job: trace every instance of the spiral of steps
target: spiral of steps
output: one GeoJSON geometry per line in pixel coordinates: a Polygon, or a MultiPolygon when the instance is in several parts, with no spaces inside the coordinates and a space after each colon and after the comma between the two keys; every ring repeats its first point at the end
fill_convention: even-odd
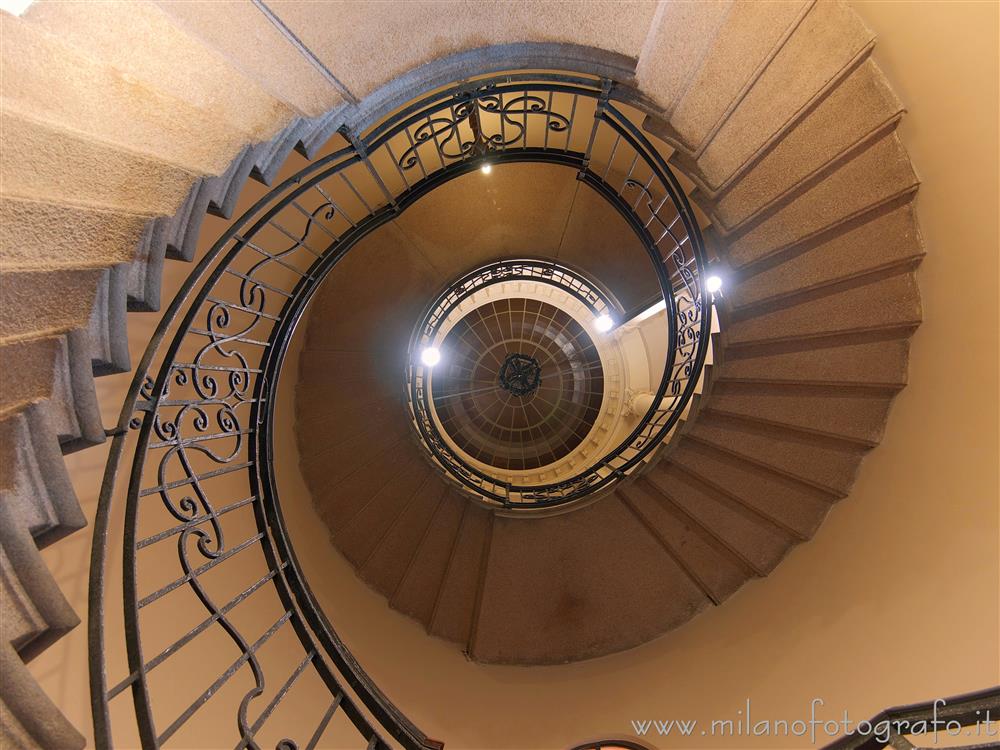
{"type": "MultiPolygon", "coordinates": [[[[848,494],[863,456],[879,442],[892,398],[905,385],[908,339],[921,320],[914,272],[924,252],[912,205],[918,183],[895,130],[904,110],[872,60],[873,34],[839,1],[778,3],[630,3],[587,6],[585,24],[575,4],[526,4],[503,16],[473,4],[452,12],[445,37],[426,7],[403,5],[387,18],[363,2],[338,9],[317,4],[37,3],[21,19],[4,15],[0,325],[4,594],[2,739],[13,746],[76,747],[83,740],[40,691],[23,663],[77,623],[37,551],[85,524],[60,455],[104,441],[93,377],[128,370],[127,313],[159,310],[163,264],[194,259],[204,214],[230,217],[249,178],[270,185],[291,153],[313,158],[342,124],[369,121],[426,88],[488,70],[559,67],[610,76],[644,92],[645,129],[674,149],[669,162],[692,182],[691,198],[708,216],[707,243],[730,270],[710,379],[667,454],[644,475],[591,505],[539,519],[507,516],[476,506],[439,481],[408,434],[395,371],[384,366],[426,298],[456,271],[416,235],[407,238],[433,261],[414,270],[376,337],[359,325],[329,348],[312,326],[302,364],[302,394],[332,368],[354,385],[355,399],[332,402],[303,441],[303,470],[323,464],[313,489],[339,548],[392,604],[483,661],[546,663],[580,659],[642,643],[724,599],[751,577],[767,574],[793,545],[812,536],[832,503],[848,494]]],[[[619,273],[613,248],[596,243],[573,257],[609,283],[619,273]]],[[[583,237],[600,221],[592,211],[578,229],[583,237]]],[[[388,251],[375,235],[370,255],[388,251]]]]}

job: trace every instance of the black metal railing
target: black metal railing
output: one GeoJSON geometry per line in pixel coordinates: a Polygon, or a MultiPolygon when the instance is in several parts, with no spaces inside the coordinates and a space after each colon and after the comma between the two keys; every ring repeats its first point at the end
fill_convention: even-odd
{"type": "Polygon", "coordinates": [[[525,74],[464,83],[419,99],[362,134],[343,129],[343,144],[272,189],[226,229],[197,265],[165,312],[139,363],[113,435],[96,520],[91,568],[89,628],[93,719],[97,746],[212,746],[313,748],[333,732],[346,732],[364,747],[437,748],[376,687],[337,635],[304,579],[283,519],[273,468],[273,434],[278,380],[289,343],[306,306],[327,273],[361,239],[440,184],[478,168],[482,161],[546,162],[570,166],[624,215],[645,246],[672,319],[669,361],[654,402],[673,405],[648,415],[626,446],[596,471],[552,493],[542,489],[532,503],[562,502],[616,480],[651,450],[674,422],[701,370],[711,318],[699,283],[704,261],[696,219],[660,155],[615,105],[617,91],[610,81],[577,76],[525,74]]]}
{"type": "Polygon", "coordinates": [[[958,750],[982,750],[1000,747],[1000,686],[981,691],[886,709],[867,720],[856,723],[846,735],[825,746],[825,750],[878,750],[889,747],[899,750],[919,750],[941,746],[946,746],[958,750]]]}

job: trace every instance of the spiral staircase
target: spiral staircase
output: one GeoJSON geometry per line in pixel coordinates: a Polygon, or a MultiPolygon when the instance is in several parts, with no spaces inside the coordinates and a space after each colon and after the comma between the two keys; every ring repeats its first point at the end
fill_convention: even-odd
{"type": "MultiPolygon", "coordinates": [[[[707,249],[729,272],[710,372],[666,448],[647,469],[592,502],[530,516],[470,501],[426,461],[409,425],[390,353],[403,351],[414,319],[435,290],[477,260],[439,251],[488,220],[509,229],[504,239],[514,246],[514,206],[450,227],[442,222],[459,181],[440,187],[365,240],[364,263],[349,255],[318,291],[307,319],[297,409],[303,473],[336,545],[369,584],[434,635],[458,642],[475,661],[541,664],[582,659],[641,644],[725,599],[750,578],[767,575],[793,546],[812,537],[833,503],[849,493],[864,456],[880,442],[892,399],[906,383],[908,341],[922,317],[914,272],[924,253],[912,203],[919,184],[895,130],[904,110],[870,57],[874,36],[848,7],[832,2],[589,5],[580,24],[576,6],[524,4],[499,17],[476,5],[454,9],[446,36],[427,34],[428,9],[407,4],[385,19],[363,4],[341,7],[256,2],[244,4],[36,4],[21,18],[3,17],[2,394],[3,524],[3,743],[15,747],[78,747],[84,742],[34,682],[23,663],[78,624],[38,552],[84,524],[61,456],[127,433],[131,415],[107,430],[98,409],[94,377],[130,370],[126,332],[129,316],[159,311],[163,266],[197,260],[203,217],[232,217],[242,196],[276,184],[283,165],[320,160],[421,93],[484,73],[524,69],[572,71],[618,85],[700,210],[707,249]],[[326,381],[331,370],[350,373],[332,395],[326,381]],[[392,307],[372,303],[375,280],[392,307]],[[346,30],[379,26],[366,41],[346,30]]],[[[599,200],[552,201],[539,178],[517,186],[538,217],[522,229],[555,228],[548,253],[596,263],[595,276],[619,274],[627,291],[642,273],[616,264],[622,227],[601,230],[599,200]]],[[[406,726],[395,713],[370,707],[367,741],[381,747],[376,726],[406,726]]],[[[406,746],[434,746],[409,728],[394,738],[406,746]]],[[[484,261],[499,249],[483,242],[484,261]]],[[[337,666],[350,673],[349,653],[337,666]]]]}

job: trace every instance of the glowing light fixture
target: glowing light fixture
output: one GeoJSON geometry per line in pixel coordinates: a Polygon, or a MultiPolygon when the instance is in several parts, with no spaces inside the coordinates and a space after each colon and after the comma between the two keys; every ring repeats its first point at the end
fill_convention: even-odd
{"type": "Polygon", "coordinates": [[[481,172],[487,175],[491,173],[492,169],[492,165],[488,163],[484,163],[481,167],[481,172]]]}
{"type": "Polygon", "coordinates": [[[708,292],[714,294],[721,290],[723,282],[720,276],[716,275],[711,275],[706,280],[705,287],[708,292]]]}
{"type": "Polygon", "coordinates": [[[421,361],[425,366],[432,367],[440,362],[441,356],[439,349],[433,347],[429,347],[422,350],[420,357],[421,357],[421,361]]]}
{"type": "Polygon", "coordinates": [[[16,16],[22,15],[27,8],[32,4],[33,0],[0,0],[0,9],[16,16]]]}
{"type": "Polygon", "coordinates": [[[597,331],[604,333],[609,331],[613,327],[614,323],[611,317],[606,314],[602,314],[595,319],[594,324],[597,331]]]}

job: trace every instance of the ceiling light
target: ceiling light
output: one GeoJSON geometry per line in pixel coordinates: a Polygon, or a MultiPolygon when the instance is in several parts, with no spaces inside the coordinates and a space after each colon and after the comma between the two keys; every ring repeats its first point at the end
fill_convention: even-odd
{"type": "Polygon", "coordinates": [[[33,0],[0,0],[0,10],[6,11],[16,16],[22,15],[27,8],[32,4],[33,0]]]}
{"type": "Polygon", "coordinates": [[[604,333],[609,331],[613,327],[614,323],[611,317],[606,314],[602,314],[595,319],[594,324],[597,331],[604,333]]]}
{"type": "Polygon", "coordinates": [[[422,362],[425,366],[432,367],[440,362],[441,356],[439,349],[433,347],[429,347],[422,350],[420,357],[422,362]]]}
{"type": "Polygon", "coordinates": [[[492,170],[492,165],[488,163],[483,163],[480,169],[483,174],[490,174],[492,170]]]}
{"type": "Polygon", "coordinates": [[[717,275],[713,275],[706,278],[705,287],[709,293],[714,294],[720,291],[723,285],[723,282],[721,277],[717,275]]]}

